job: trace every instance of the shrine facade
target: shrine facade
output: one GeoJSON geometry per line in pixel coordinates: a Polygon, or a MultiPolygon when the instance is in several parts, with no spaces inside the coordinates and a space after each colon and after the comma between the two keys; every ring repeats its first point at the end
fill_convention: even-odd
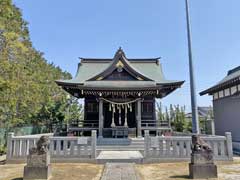
{"type": "Polygon", "coordinates": [[[82,58],[78,66],[77,74],[73,79],[67,80],[57,80],[56,83],[69,93],[78,98],[84,98],[84,119],[81,125],[78,124],[69,128],[70,131],[75,132],[97,130],[99,137],[126,137],[130,136],[135,137],[141,137],[144,130],[149,130],[157,133],[163,130],[170,130],[170,122],[161,122],[157,120],[155,104],[157,98],[163,98],[181,86],[185,82],[181,81],[176,81],[166,80],[163,74],[160,62],[160,58],[136,59],[128,59],[122,49],[120,47],[112,59],[104,59],[82,58]]]}

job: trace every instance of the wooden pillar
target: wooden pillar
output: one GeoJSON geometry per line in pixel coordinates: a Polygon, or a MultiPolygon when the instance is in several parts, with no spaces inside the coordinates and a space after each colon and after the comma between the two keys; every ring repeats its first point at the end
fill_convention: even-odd
{"type": "Polygon", "coordinates": [[[103,100],[101,99],[99,99],[99,137],[103,137],[103,100]]]}
{"type": "Polygon", "coordinates": [[[124,126],[127,127],[128,127],[127,118],[127,106],[124,107],[125,113],[125,117],[124,126]]]}
{"type": "Polygon", "coordinates": [[[142,137],[141,122],[141,100],[140,98],[137,102],[137,118],[136,116],[137,122],[137,135],[138,137],[142,137]]]}

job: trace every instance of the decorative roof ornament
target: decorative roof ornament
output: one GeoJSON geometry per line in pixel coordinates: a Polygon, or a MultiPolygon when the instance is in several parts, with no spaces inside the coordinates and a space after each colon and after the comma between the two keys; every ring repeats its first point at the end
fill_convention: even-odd
{"type": "Polygon", "coordinates": [[[117,68],[123,68],[124,66],[124,65],[120,59],[116,65],[117,68]]]}
{"type": "Polygon", "coordinates": [[[126,59],[125,53],[121,47],[121,45],[115,54],[114,58],[115,57],[119,55],[121,55],[125,57],[126,59]]]}
{"type": "Polygon", "coordinates": [[[93,81],[97,80],[97,81],[105,79],[108,76],[115,70],[117,69],[118,72],[122,72],[123,67],[124,69],[124,70],[137,80],[141,80],[141,81],[145,80],[146,81],[154,81],[148,77],[144,75],[132,66],[132,64],[130,63],[125,55],[125,54],[121,47],[120,47],[115,54],[115,55],[112,62],[105,70],[91,78],[86,81],[93,81]]]}

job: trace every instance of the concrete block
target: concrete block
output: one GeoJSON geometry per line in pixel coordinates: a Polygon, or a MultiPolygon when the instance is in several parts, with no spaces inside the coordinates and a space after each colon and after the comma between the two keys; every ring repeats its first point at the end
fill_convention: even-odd
{"type": "Polygon", "coordinates": [[[189,166],[190,178],[193,179],[203,179],[212,178],[216,178],[218,177],[217,172],[217,166],[214,164],[194,164],[190,163],[189,166]]]}
{"type": "Polygon", "coordinates": [[[23,180],[48,180],[50,177],[51,171],[51,167],[49,164],[48,166],[42,167],[37,167],[25,166],[24,169],[24,175],[23,180]]]}

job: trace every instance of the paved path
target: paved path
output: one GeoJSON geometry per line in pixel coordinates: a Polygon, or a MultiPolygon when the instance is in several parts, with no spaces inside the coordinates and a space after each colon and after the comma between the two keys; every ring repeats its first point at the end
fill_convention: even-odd
{"type": "Polygon", "coordinates": [[[134,164],[135,163],[107,163],[105,166],[103,174],[101,180],[140,180],[140,178],[135,169],[134,164]]]}

